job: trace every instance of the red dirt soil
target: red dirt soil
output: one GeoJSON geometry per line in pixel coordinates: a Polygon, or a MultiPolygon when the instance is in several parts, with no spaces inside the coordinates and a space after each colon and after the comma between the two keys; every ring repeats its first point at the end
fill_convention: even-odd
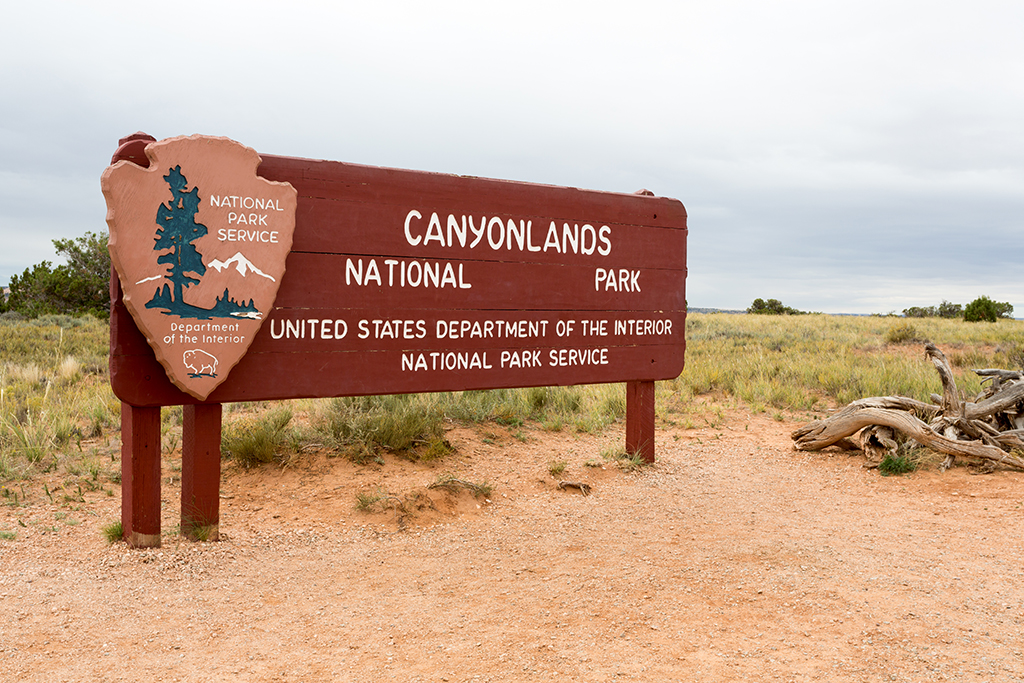
{"type": "Polygon", "coordinates": [[[1024,474],[1007,471],[973,477],[965,467],[883,478],[858,455],[794,452],[788,435],[799,423],[725,407],[724,420],[696,429],[659,427],[656,465],[629,474],[600,459],[602,449],[622,443],[622,425],[598,437],[524,429],[525,441],[494,424],[453,429],[448,436],[459,452],[436,464],[415,464],[390,457],[384,466],[358,467],[341,458],[300,454],[286,470],[275,466],[246,471],[224,464],[220,543],[192,543],[175,535],[180,491],[174,456],[164,458],[164,547],[145,551],[105,543],[100,527],[119,518],[119,499],[86,492],[85,503],[68,506],[34,494],[25,505],[0,508],[0,529],[16,532],[13,540],[0,540],[0,681],[466,681],[1023,681],[1024,672],[1022,513],[1024,474]],[[426,487],[445,473],[494,487],[489,499],[426,487]],[[358,512],[356,495],[380,490],[401,500],[405,511],[358,512]],[[548,463],[567,461],[561,479],[589,483],[592,495],[558,487],[548,463]]]}

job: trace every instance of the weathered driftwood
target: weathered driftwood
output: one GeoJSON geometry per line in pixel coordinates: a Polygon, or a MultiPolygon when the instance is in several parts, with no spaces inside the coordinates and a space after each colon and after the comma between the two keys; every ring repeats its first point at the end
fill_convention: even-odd
{"type": "Polygon", "coordinates": [[[943,416],[956,415],[962,415],[964,400],[956,385],[952,371],[944,354],[932,343],[928,342],[925,346],[926,354],[933,364],[938,372],[943,386],[943,392],[941,404],[943,416]]]}
{"type": "Polygon", "coordinates": [[[862,452],[871,460],[879,463],[887,453],[893,452],[899,447],[895,439],[896,435],[891,427],[880,425],[872,425],[860,431],[860,443],[862,452]]]}
{"type": "Polygon", "coordinates": [[[856,433],[865,427],[884,426],[897,430],[920,444],[947,455],[976,457],[1024,470],[1024,458],[1008,453],[997,447],[974,441],[953,440],[936,433],[931,427],[909,413],[889,409],[866,408],[843,416],[838,415],[813,423],[815,427],[796,439],[796,449],[801,450],[820,450],[856,433]]]}
{"type": "Polygon", "coordinates": [[[941,350],[928,342],[925,353],[938,372],[943,386],[943,395],[932,394],[934,405],[899,396],[872,397],[856,400],[829,418],[810,423],[794,431],[792,437],[798,450],[817,450],[837,444],[847,447],[853,443],[851,437],[858,435],[861,450],[871,459],[879,460],[887,453],[895,453],[898,448],[898,435],[946,455],[942,470],[952,466],[956,457],[968,457],[1024,471],[1024,376],[1019,372],[991,369],[975,370],[978,375],[991,379],[991,386],[973,402],[967,401],[957,387],[950,365],[941,350]]]}

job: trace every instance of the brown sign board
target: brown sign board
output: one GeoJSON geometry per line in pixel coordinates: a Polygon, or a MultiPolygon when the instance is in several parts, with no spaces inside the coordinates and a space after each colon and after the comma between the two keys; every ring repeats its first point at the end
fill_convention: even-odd
{"type": "MultiPolygon", "coordinates": [[[[643,194],[619,194],[260,154],[257,175],[268,182],[290,185],[296,192],[294,236],[275,300],[231,374],[207,394],[186,393],[170,379],[130,312],[118,282],[113,282],[111,374],[115,394],[128,405],[149,406],[670,379],[683,370],[685,338],[686,212],[680,201],[643,194]]],[[[144,139],[125,144],[115,157],[148,167],[144,139]]],[[[208,335],[199,320],[195,330],[182,330],[199,343],[208,335]]],[[[238,245],[250,235],[231,235],[238,245]]]]}

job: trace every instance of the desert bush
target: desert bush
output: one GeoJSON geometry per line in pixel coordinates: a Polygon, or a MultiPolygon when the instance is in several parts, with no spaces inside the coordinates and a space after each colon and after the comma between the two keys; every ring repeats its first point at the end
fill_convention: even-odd
{"type": "Polygon", "coordinates": [[[293,416],[290,407],[281,406],[262,414],[246,414],[237,417],[225,425],[222,432],[222,455],[236,460],[245,467],[252,467],[271,462],[279,455],[280,449],[287,440],[288,436],[286,429],[293,416]]]}
{"type": "Polygon", "coordinates": [[[601,458],[608,462],[612,463],[621,470],[627,472],[634,472],[648,465],[639,453],[631,453],[621,446],[612,446],[602,450],[600,454],[601,458]]]}
{"type": "Polygon", "coordinates": [[[432,489],[444,489],[453,492],[457,492],[463,490],[468,491],[476,497],[481,497],[488,498],[493,492],[493,486],[486,481],[478,482],[474,482],[458,478],[454,474],[448,473],[443,473],[436,478],[427,488],[432,489]]]}
{"type": "Polygon", "coordinates": [[[911,456],[904,454],[897,454],[887,453],[879,464],[878,469],[883,476],[889,476],[907,473],[917,469],[917,463],[911,456]]]}
{"type": "Polygon", "coordinates": [[[977,322],[981,321],[994,322],[1001,318],[1009,318],[1012,316],[1013,306],[1007,302],[996,302],[986,296],[981,296],[967,305],[964,310],[964,320],[970,322],[977,322]]]}
{"type": "Polygon", "coordinates": [[[893,344],[900,344],[915,341],[919,339],[916,327],[908,322],[900,322],[892,325],[886,333],[885,338],[885,342],[893,344]]]}
{"type": "Polygon", "coordinates": [[[428,400],[423,400],[413,395],[392,395],[385,396],[348,397],[333,399],[317,411],[311,422],[313,428],[330,448],[347,453],[357,461],[367,461],[383,450],[417,459],[421,453],[413,452],[414,447],[425,446],[427,451],[438,452],[440,448],[436,443],[444,441],[444,415],[428,400]]]}

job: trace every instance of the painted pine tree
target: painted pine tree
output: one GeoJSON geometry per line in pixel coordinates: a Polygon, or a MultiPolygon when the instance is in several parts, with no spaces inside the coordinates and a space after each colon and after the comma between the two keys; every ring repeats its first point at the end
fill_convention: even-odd
{"type": "MultiPolygon", "coordinates": [[[[186,192],[187,180],[180,170],[180,165],[170,169],[164,179],[170,187],[172,194],[171,202],[158,206],[156,222],[158,226],[154,249],[158,251],[171,250],[157,258],[157,263],[170,264],[171,268],[167,277],[173,285],[173,302],[170,309],[184,310],[183,292],[187,287],[199,283],[199,279],[207,270],[193,242],[208,233],[207,227],[195,221],[200,199],[197,187],[186,192]]],[[[171,302],[163,301],[163,307],[171,302]]],[[[154,301],[160,297],[159,291],[154,301]]]]}

